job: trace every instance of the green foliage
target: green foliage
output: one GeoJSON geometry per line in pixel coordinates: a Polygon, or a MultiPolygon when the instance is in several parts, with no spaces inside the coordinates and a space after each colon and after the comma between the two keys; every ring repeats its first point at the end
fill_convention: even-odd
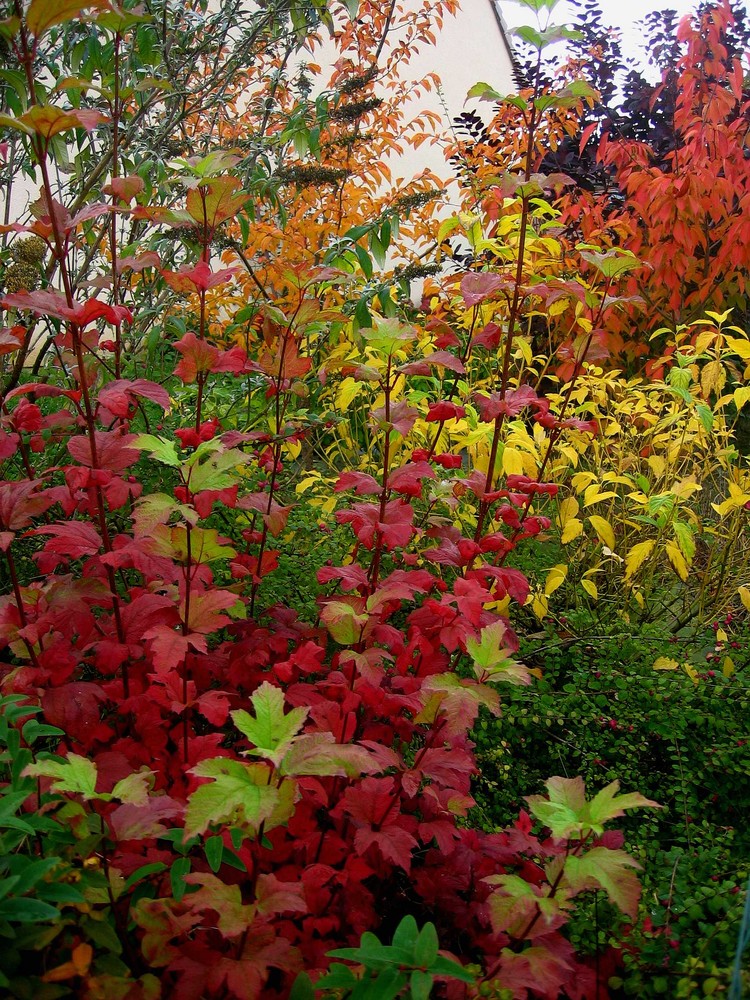
{"type": "MultiPolygon", "coordinates": [[[[521,647],[524,661],[542,666],[543,676],[531,697],[516,688],[508,693],[499,722],[485,716],[476,732],[481,773],[475,788],[486,829],[522,803],[529,791],[546,785],[549,772],[581,774],[588,783],[619,780],[638,789],[665,808],[622,821],[635,858],[643,865],[644,899],[640,923],[628,934],[624,971],[615,978],[625,997],[694,996],[710,978],[727,987],[749,868],[750,843],[743,817],[750,808],[747,779],[750,763],[747,628],[741,625],[730,634],[737,670],[726,678],[720,669],[725,653],[715,651],[718,627],[696,637],[669,637],[652,628],[635,634],[622,625],[605,634],[585,610],[570,610],[521,647]],[[660,658],[674,661],[674,657],[696,663],[692,677],[684,671],[654,669],[660,658]]],[[[621,936],[623,927],[613,913],[602,907],[580,912],[572,935],[582,949],[599,950],[604,939],[621,936]]]]}
{"type": "Polygon", "coordinates": [[[474,983],[474,975],[457,963],[438,954],[439,944],[435,926],[428,922],[420,930],[413,916],[405,916],[394,931],[391,945],[382,944],[376,934],[363,933],[359,947],[333,950],[328,956],[355,963],[355,969],[339,963],[332,964],[330,970],[313,985],[305,973],[298,976],[292,991],[291,1000],[313,1000],[317,997],[345,1000],[394,1000],[398,997],[408,1000],[429,1000],[437,977],[442,982],[453,980],[468,983],[474,983]]]}

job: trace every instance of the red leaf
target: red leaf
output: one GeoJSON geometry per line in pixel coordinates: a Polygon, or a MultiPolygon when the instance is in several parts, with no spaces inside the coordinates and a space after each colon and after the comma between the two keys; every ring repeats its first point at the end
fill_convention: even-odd
{"type": "Polygon", "coordinates": [[[119,806],[107,818],[114,837],[117,841],[130,840],[142,840],[155,838],[166,832],[168,828],[162,821],[176,818],[182,814],[184,807],[169,796],[149,796],[145,805],[139,806],[127,803],[119,806]]]}
{"type": "Polygon", "coordinates": [[[364,853],[370,846],[375,845],[385,860],[390,861],[408,872],[411,866],[411,853],[418,845],[416,838],[400,825],[401,818],[399,797],[396,792],[394,777],[381,778],[366,778],[357,785],[346,789],[339,808],[348,815],[356,828],[355,846],[360,853],[364,853]]]}
{"type": "Polygon", "coordinates": [[[125,306],[113,306],[94,298],[71,308],[62,294],[52,291],[37,291],[33,292],[19,292],[5,296],[1,303],[6,307],[10,307],[29,310],[39,315],[45,315],[68,321],[82,328],[100,318],[104,318],[109,323],[118,327],[124,320],[132,322],[132,313],[125,306]]]}
{"type": "Polygon", "coordinates": [[[436,479],[435,473],[427,461],[418,461],[409,463],[390,472],[388,478],[388,487],[395,492],[416,497],[421,496],[423,479],[436,479]]]}
{"type": "Polygon", "coordinates": [[[67,735],[86,745],[99,727],[101,714],[101,706],[107,699],[100,685],[88,682],[69,682],[64,687],[45,690],[42,695],[41,700],[46,722],[64,730],[67,735]]]}
{"type": "MultiPolygon", "coordinates": [[[[130,442],[134,440],[135,435],[121,434],[117,431],[97,431],[94,438],[96,446],[98,467],[113,472],[120,472],[136,463],[141,458],[141,452],[128,446],[130,442]]],[[[68,450],[72,457],[82,465],[93,468],[91,449],[88,437],[82,435],[71,438],[67,443],[68,450]]]]}
{"type": "Polygon", "coordinates": [[[386,420],[384,406],[373,410],[371,414],[374,425],[383,431],[396,430],[402,437],[406,437],[413,426],[420,413],[406,402],[402,400],[390,408],[390,419],[386,420]]]}
{"type": "Polygon", "coordinates": [[[36,491],[42,484],[41,479],[31,481],[12,482],[6,481],[0,483],[0,524],[3,528],[15,531],[27,527],[35,516],[48,510],[57,498],[57,490],[51,490],[40,493],[36,491]]]}
{"type": "Polygon", "coordinates": [[[339,523],[351,523],[356,536],[366,548],[373,549],[377,535],[381,536],[385,549],[407,545],[414,531],[413,524],[414,512],[410,505],[400,499],[390,501],[386,504],[383,521],[379,521],[380,507],[375,504],[356,504],[350,509],[337,512],[336,517],[339,523]]]}
{"type": "Polygon", "coordinates": [[[165,673],[178,667],[184,660],[190,649],[194,649],[199,652],[206,652],[207,648],[206,639],[202,636],[185,636],[176,630],[165,625],[157,625],[144,634],[143,639],[150,641],[152,659],[157,672],[165,673]]]}
{"type": "Polygon", "coordinates": [[[494,420],[501,414],[508,416],[518,416],[526,407],[543,408],[547,407],[546,401],[541,401],[534,389],[529,386],[522,386],[515,390],[505,393],[499,392],[493,393],[489,396],[475,395],[474,399],[483,421],[490,422],[494,420]]]}
{"type": "Polygon", "coordinates": [[[371,495],[380,493],[382,488],[381,486],[371,475],[353,471],[341,473],[333,488],[337,492],[353,489],[356,494],[361,495],[371,495]]]}
{"type": "Polygon", "coordinates": [[[320,584],[324,584],[333,580],[340,580],[344,589],[349,590],[354,590],[360,587],[365,587],[369,584],[367,575],[362,567],[355,563],[345,567],[324,567],[318,570],[317,575],[317,579],[320,584]]]}
{"type": "Polygon", "coordinates": [[[206,341],[199,339],[194,333],[190,332],[173,345],[183,356],[175,369],[175,374],[186,383],[196,382],[197,373],[227,371],[236,374],[242,372],[245,366],[246,358],[245,352],[238,346],[227,351],[221,351],[206,341]]]}
{"type": "Polygon", "coordinates": [[[125,418],[129,416],[134,397],[147,398],[161,406],[164,410],[168,410],[170,406],[170,398],[166,389],[156,383],[143,379],[134,380],[114,380],[103,387],[98,396],[99,403],[115,417],[125,418]]]}
{"type": "Polygon", "coordinates": [[[193,267],[185,265],[176,272],[165,270],[160,271],[168,283],[174,290],[183,293],[193,293],[197,291],[204,291],[215,287],[227,281],[241,270],[237,267],[228,268],[213,272],[208,264],[202,260],[193,267]]]}
{"type": "Polygon", "coordinates": [[[452,419],[457,419],[465,416],[466,412],[465,407],[446,401],[442,401],[430,404],[426,420],[433,422],[443,422],[452,419]]]}
{"type": "Polygon", "coordinates": [[[499,346],[502,335],[502,328],[496,323],[490,322],[477,334],[471,340],[472,347],[481,346],[490,351],[495,351],[499,346]]]}
{"type": "Polygon", "coordinates": [[[460,287],[466,306],[476,306],[492,295],[507,282],[502,276],[495,274],[470,272],[463,277],[460,287]]]}
{"type": "Polygon", "coordinates": [[[109,184],[102,189],[104,194],[111,194],[117,197],[121,201],[128,203],[145,189],[145,183],[139,175],[130,175],[128,176],[112,178],[109,184]]]}
{"type": "MultiPolygon", "coordinates": [[[[41,552],[34,554],[33,558],[41,564],[43,557],[45,562],[48,555],[52,553],[71,559],[76,559],[98,553],[102,544],[101,537],[91,524],[81,521],[72,521],[32,529],[28,534],[37,535],[47,535],[51,536],[41,552]]],[[[53,565],[57,564],[60,560],[56,560],[53,565]]]]}
{"type": "Polygon", "coordinates": [[[27,332],[25,327],[18,325],[11,327],[3,327],[0,331],[0,356],[18,350],[22,345],[27,332]]]}

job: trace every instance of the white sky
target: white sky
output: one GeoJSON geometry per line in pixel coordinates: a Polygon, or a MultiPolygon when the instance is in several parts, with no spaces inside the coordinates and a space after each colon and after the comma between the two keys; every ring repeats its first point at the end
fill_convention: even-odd
{"type": "MultiPolygon", "coordinates": [[[[637,22],[653,10],[671,9],[676,11],[679,19],[694,9],[696,5],[695,0],[600,0],[604,16],[602,20],[622,30],[623,57],[637,59],[642,65],[645,60],[642,42],[642,36],[637,27],[637,22]]],[[[499,5],[507,25],[533,24],[534,13],[527,8],[508,0],[500,0],[499,5]]],[[[568,23],[572,18],[571,10],[566,1],[562,0],[552,12],[552,23],[568,23]]],[[[750,7],[750,0],[745,0],[745,5],[750,7]]]]}

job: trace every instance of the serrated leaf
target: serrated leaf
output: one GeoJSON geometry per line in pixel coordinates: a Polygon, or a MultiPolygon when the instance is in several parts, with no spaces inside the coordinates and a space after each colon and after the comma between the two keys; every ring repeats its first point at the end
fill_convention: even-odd
{"type": "Polygon", "coordinates": [[[531,675],[525,665],[514,660],[510,655],[510,651],[505,644],[507,629],[502,621],[497,621],[482,629],[479,641],[470,637],[466,638],[466,651],[473,661],[477,678],[481,681],[505,681],[512,684],[528,685],[531,681],[531,675]]]}
{"type": "Polygon", "coordinates": [[[185,837],[202,834],[214,823],[226,823],[247,829],[251,836],[255,836],[262,823],[268,828],[286,821],[292,813],[295,789],[292,782],[284,782],[279,788],[268,785],[269,771],[267,767],[257,764],[246,764],[226,758],[212,758],[201,762],[190,771],[197,776],[213,778],[212,782],[200,786],[190,795],[185,816],[185,837]]]}
{"type": "Polygon", "coordinates": [[[243,710],[237,710],[230,713],[235,725],[254,746],[246,752],[251,755],[265,757],[277,768],[300,731],[308,714],[308,708],[298,707],[285,714],[284,709],[285,698],[282,690],[266,681],[252,694],[251,699],[255,712],[254,716],[243,710]]]}
{"type": "Polygon", "coordinates": [[[22,776],[41,777],[47,777],[52,779],[52,791],[61,792],[65,791],[81,795],[86,799],[96,797],[95,789],[97,777],[97,767],[93,761],[74,753],[69,753],[64,761],[47,760],[28,765],[22,772],[22,776]]]}
{"type": "Polygon", "coordinates": [[[676,521],[672,522],[672,530],[679,546],[688,564],[692,562],[696,549],[696,545],[693,530],[686,522],[676,521]]]}
{"type": "Polygon", "coordinates": [[[670,539],[666,544],[665,548],[668,559],[680,578],[683,582],[688,579],[689,571],[689,567],[678,544],[670,539]]]}
{"type": "Polygon", "coordinates": [[[640,893],[640,886],[634,870],[641,867],[632,857],[622,850],[615,850],[604,847],[594,847],[582,856],[570,855],[566,858],[564,869],[566,878],[574,892],[594,887],[599,887],[605,890],[611,902],[632,919],[636,918],[640,893]]]}
{"type": "Polygon", "coordinates": [[[183,463],[177,452],[177,448],[174,442],[149,434],[141,434],[129,443],[131,447],[149,452],[150,456],[163,464],[173,467],[178,467],[183,463]]]}
{"type": "Polygon", "coordinates": [[[538,795],[526,797],[531,812],[550,828],[556,839],[583,838],[591,832],[602,833],[606,822],[623,814],[624,810],[646,806],[659,808],[658,804],[646,799],[637,792],[618,796],[619,781],[614,781],[599,792],[590,802],[586,802],[584,780],[579,777],[574,778],[552,777],[545,783],[548,793],[547,797],[538,795]]]}

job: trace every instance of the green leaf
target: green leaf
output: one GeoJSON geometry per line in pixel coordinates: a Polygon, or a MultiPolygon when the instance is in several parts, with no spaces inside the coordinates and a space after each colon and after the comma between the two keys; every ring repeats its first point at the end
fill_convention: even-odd
{"type": "Polygon", "coordinates": [[[215,758],[203,761],[190,771],[197,776],[214,778],[211,783],[200,786],[189,797],[185,818],[185,835],[203,834],[214,823],[228,823],[246,828],[254,837],[262,823],[269,829],[287,820],[293,811],[295,789],[293,782],[285,782],[278,788],[267,784],[271,773],[265,765],[244,763],[225,758],[215,758]]]}
{"type": "Polygon", "coordinates": [[[54,904],[78,904],[86,902],[82,891],[77,886],[61,883],[45,882],[37,886],[35,891],[38,898],[54,904]]]}
{"type": "Polygon", "coordinates": [[[657,802],[647,799],[639,793],[632,793],[617,795],[621,783],[616,779],[599,792],[589,803],[589,818],[592,829],[597,833],[602,832],[605,824],[611,820],[625,815],[625,810],[645,807],[662,808],[657,802]]]}
{"type": "Polygon", "coordinates": [[[578,892],[593,888],[601,888],[605,890],[611,902],[632,919],[636,919],[640,894],[640,885],[633,869],[639,869],[640,865],[624,851],[609,849],[605,847],[595,847],[580,857],[572,854],[566,858],[564,867],[565,877],[574,892],[578,892]]]}
{"type": "Polygon", "coordinates": [[[282,690],[266,681],[252,694],[251,699],[255,712],[255,717],[243,710],[232,711],[231,715],[235,725],[240,731],[255,747],[245,752],[251,755],[264,757],[272,761],[274,767],[278,767],[305,722],[309,709],[302,707],[292,709],[288,714],[284,713],[284,694],[282,690]]]}
{"type": "Polygon", "coordinates": [[[466,983],[475,983],[475,976],[460,965],[452,960],[438,956],[431,965],[430,970],[434,975],[444,976],[448,976],[466,983]]]}
{"type": "Polygon", "coordinates": [[[205,855],[212,872],[216,873],[221,866],[224,849],[223,840],[221,836],[214,836],[206,839],[204,846],[205,855]]]}
{"type": "Polygon", "coordinates": [[[140,434],[128,446],[149,452],[150,456],[163,464],[173,467],[178,467],[183,463],[179,456],[174,442],[148,434],[140,434]]]}
{"type": "Polygon", "coordinates": [[[474,662],[476,676],[483,681],[503,681],[517,685],[528,685],[531,681],[531,675],[525,665],[512,659],[509,654],[509,650],[504,644],[506,628],[502,621],[497,621],[482,629],[479,642],[469,637],[466,641],[466,650],[474,662]]]}
{"type": "Polygon", "coordinates": [[[27,744],[31,745],[38,739],[42,737],[59,737],[64,736],[64,731],[55,726],[40,723],[35,719],[31,719],[26,722],[22,728],[22,734],[24,739],[27,744]]]}
{"type": "Polygon", "coordinates": [[[642,267],[642,263],[632,252],[623,250],[614,249],[603,253],[581,251],[581,257],[590,263],[606,278],[613,278],[628,272],[642,267]]]}
{"type": "Polygon", "coordinates": [[[47,760],[27,765],[22,772],[23,776],[38,777],[47,777],[52,779],[52,790],[56,792],[69,792],[82,795],[86,799],[97,797],[95,791],[97,776],[96,764],[84,757],[70,752],[63,761],[47,760]]]}
{"type": "Polygon", "coordinates": [[[289,995],[289,1000],[315,1000],[316,992],[309,975],[304,972],[302,972],[297,975],[289,995]]]}
{"type": "Polygon", "coordinates": [[[23,868],[14,872],[17,879],[14,885],[14,895],[22,896],[34,888],[45,876],[59,865],[61,859],[54,857],[52,858],[45,858],[25,863],[23,868]]]}
{"type": "MultiPolygon", "coordinates": [[[[333,963],[326,974],[319,978],[316,985],[318,989],[324,988],[333,990],[340,989],[350,989],[359,982],[351,968],[339,963],[333,963]]],[[[334,952],[327,952],[328,957],[335,957],[334,952]]],[[[351,951],[355,951],[355,949],[347,949],[351,951]]]]}
{"type": "Polygon", "coordinates": [[[125,883],[124,889],[127,892],[140,881],[153,874],[159,874],[167,869],[167,865],[163,862],[153,862],[140,867],[129,876],[125,883]]]}
{"type": "Polygon", "coordinates": [[[531,813],[550,828],[554,837],[558,839],[583,838],[592,832],[602,834],[606,821],[623,815],[626,809],[646,806],[659,808],[658,804],[646,799],[638,793],[616,796],[620,784],[616,780],[599,792],[589,804],[585,797],[585,787],[582,777],[570,778],[554,777],[545,782],[549,797],[531,796],[527,798],[531,813]]]}
{"type": "Polygon", "coordinates": [[[431,993],[433,982],[433,976],[426,972],[418,970],[414,970],[411,974],[409,982],[412,1000],[429,1000],[431,993]]]}
{"type": "Polygon", "coordinates": [[[429,921],[422,929],[419,935],[414,952],[415,964],[419,966],[430,967],[437,957],[439,947],[439,943],[435,925],[429,921]]]}
{"type": "Polygon", "coordinates": [[[411,914],[403,917],[395,931],[392,940],[394,945],[405,949],[414,954],[414,949],[419,938],[419,930],[415,919],[411,914]]]}
{"type": "Polygon", "coordinates": [[[348,12],[351,20],[355,20],[357,17],[359,9],[359,4],[360,0],[342,0],[342,1],[348,12]]]}
{"type": "Polygon", "coordinates": [[[714,415],[710,407],[702,403],[698,403],[696,406],[696,413],[706,433],[710,433],[713,427],[714,419],[714,415]]]}
{"type": "Polygon", "coordinates": [[[69,21],[78,20],[86,8],[108,9],[110,5],[102,0],[89,0],[85,3],[78,0],[31,0],[26,17],[26,24],[29,30],[38,37],[53,26],[69,21]]]}
{"type": "Polygon", "coordinates": [[[170,881],[173,898],[178,902],[182,900],[187,890],[187,885],[185,881],[185,876],[191,871],[191,862],[189,858],[178,858],[172,865],[170,871],[170,881]]]}
{"type": "Polygon", "coordinates": [[[0,900],[0,919],[25,924],[43,922],[60,919],[59,910],[51,904],[32,898],[13,898],[0,900]]]}

